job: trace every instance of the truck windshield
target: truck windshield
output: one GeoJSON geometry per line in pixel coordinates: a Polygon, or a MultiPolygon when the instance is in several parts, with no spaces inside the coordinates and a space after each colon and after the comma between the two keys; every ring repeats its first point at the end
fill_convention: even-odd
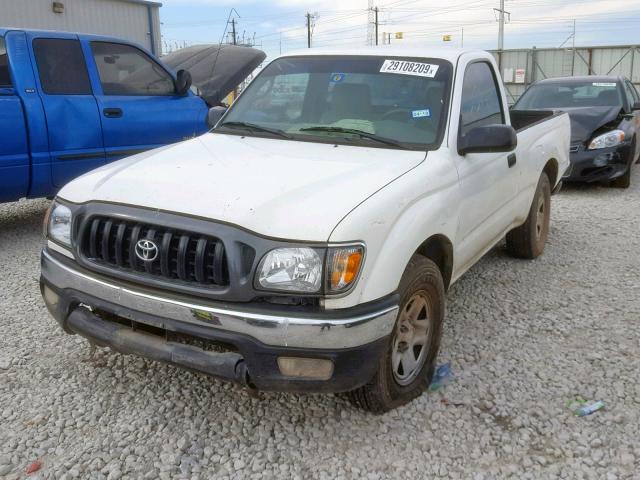
{"type": "Polygon", "coordinates": [[[450,63],[439,59],[366,56],[309,56],[282,58],[274,61],[263,70],[234,104],[216,129],[220,132],[247,135],[284,137],[297,140],[423,150],[437,148],[442,138],[446,118],[452,68],[450,63]]]}
{"type": "Polygon", "coordinates": [[[580,82],[554,83],[534,85],[525,92],[513,108],[524,110],[563,108],[598,107],[622,107],[622,98],[616,82],[589,81],[591,82],[580,82]]]}

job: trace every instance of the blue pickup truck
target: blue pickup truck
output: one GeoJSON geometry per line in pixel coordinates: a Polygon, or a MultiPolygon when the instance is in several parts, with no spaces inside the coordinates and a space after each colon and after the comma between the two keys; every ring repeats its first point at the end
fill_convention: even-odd
{"type": "Polygon", "coordinates": [[[219,52],[212,46],[196,47],[190,52],[182,52],[176,58],[166,57],[161,61],[137,45],[115,38],[70,33],[0,28],[0,202],[13,201],[23,197],[51,196],[72,179],[90,170],[120,158],[198,135],[209,129],[209,111],[233,88],[264,59],[264,53],[253,49],[219,52]],[[174,73],[174,67],[188,65],[200,73],[200,79],[194,78],[191,87],[191,75],[186,69],[174,73]],[[235,58],[235,63],[224,62],[225,58],[235,58]],[[215,69],[217,74],[216,81],[211,80],[215,69]]]}

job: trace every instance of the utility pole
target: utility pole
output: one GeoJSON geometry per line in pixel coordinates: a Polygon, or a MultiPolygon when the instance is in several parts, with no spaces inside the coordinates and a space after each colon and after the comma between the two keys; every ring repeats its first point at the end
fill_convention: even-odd
{"type": "Polygon", "coordinates": [[[465,47],[464,46],[464,27],[461,27],[461,48],[465,47]]]}
{"type": "Polygon", "coordinates": [[[505,10],[505,0],[500,0],[500,9],[493,9],[498,12],[499,31],[498,42],[498,65],[500,70],[502,70],[502,52],[504,48],[504,35],[505,15],[510,17],[510,13],[505,10]]]}
{"type": "Polygon", "coordinates": [[[499,31],[498,50],[502,51],[504,47],[504,25],[505,19],[504,0],[500,0],[499,21],[499,31]]]}
{"type": "Polygon", "coordinates": [[[575,60],[576,52],[575,54],[576,34],[576,19],[574,19],[573,21],[573,25],[572,46],[572,58],[571,75],[573,76],[575,73],[575,60]]]}
{"type": "Polygon", "coordinates": [[[307,33],[307,38],[308,48],[311,48],[311,15],[308,11],[306,15],[307,33]]]}
{"type": "Polygon", "coordinates": [[[500,8],[494,8],[493,10],[498,13],[499,30],[498,45],[498,50],[501,51],[504,49],[504,32],[505,18],[510,21],[510,12],[505,11],[505,0],[500,0],[500,8]]]}
{"type": "Polygon", "coordinates": [[[375,14],[375,45],[378,46],[378,41],[379,43],[378,37],[379,39],[378,29],[379,25],[378,16],[379,10],[377,6],[376,6],[374,10],[375,14]]]}
{"type": "Polygon", "coordinates": [[[562,48],[571,38],[572,40],[572,48],[575,49],[576,31],[576,21],[574,18],[573,23],[573,29],[572,34],[567,37],[559,46],[558,48],[562,48]]]}
{"type": "Polygon", "coordinates": [[[233,45],[237,45],[236,30],[236,20],[234,19],[231,20],[232,28],[232,43],[233,45]]]}
{"type": "Polygon", "coordinates": [[[374,28],[375,21],[374,6],[374,0],[368,0],[367,12],[368,16],[367,23],[367,36],[366,45],[371,46],[375,44],[374,35],[375,35],[374,28]]]}

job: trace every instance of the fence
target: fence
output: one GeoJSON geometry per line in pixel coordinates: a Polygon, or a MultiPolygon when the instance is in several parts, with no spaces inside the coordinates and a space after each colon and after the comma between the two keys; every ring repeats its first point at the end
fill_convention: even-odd
{"type": "Polygon", "coordinates": [[[547,78],[567,76],[596,75],[617,75],[627,77],[640,89],[640,45],[630,46],[607,46],[543,49],[516,49],[491,52],[496,59],[501,71],[509,99],[509,103],[514,103],[529,85],[533,82],[547,78]]]}

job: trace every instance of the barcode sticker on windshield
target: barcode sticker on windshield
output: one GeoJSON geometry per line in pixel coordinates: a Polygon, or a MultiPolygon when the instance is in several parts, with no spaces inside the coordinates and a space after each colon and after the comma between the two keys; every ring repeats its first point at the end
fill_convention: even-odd
{"type": "Polygon", "coordinates": [[[385,60],[380,70],[380,73],[391,73],[426,77],[430,78],[434,78],[440,66],[426,63],[414,62],[399,60],[385,60]]]}
{"type": "Polygon", "coordinates": [[[609,83],[595,82],[591,85],[599,87],[615,87],[616,85],[616,83],[609,83]]]}

